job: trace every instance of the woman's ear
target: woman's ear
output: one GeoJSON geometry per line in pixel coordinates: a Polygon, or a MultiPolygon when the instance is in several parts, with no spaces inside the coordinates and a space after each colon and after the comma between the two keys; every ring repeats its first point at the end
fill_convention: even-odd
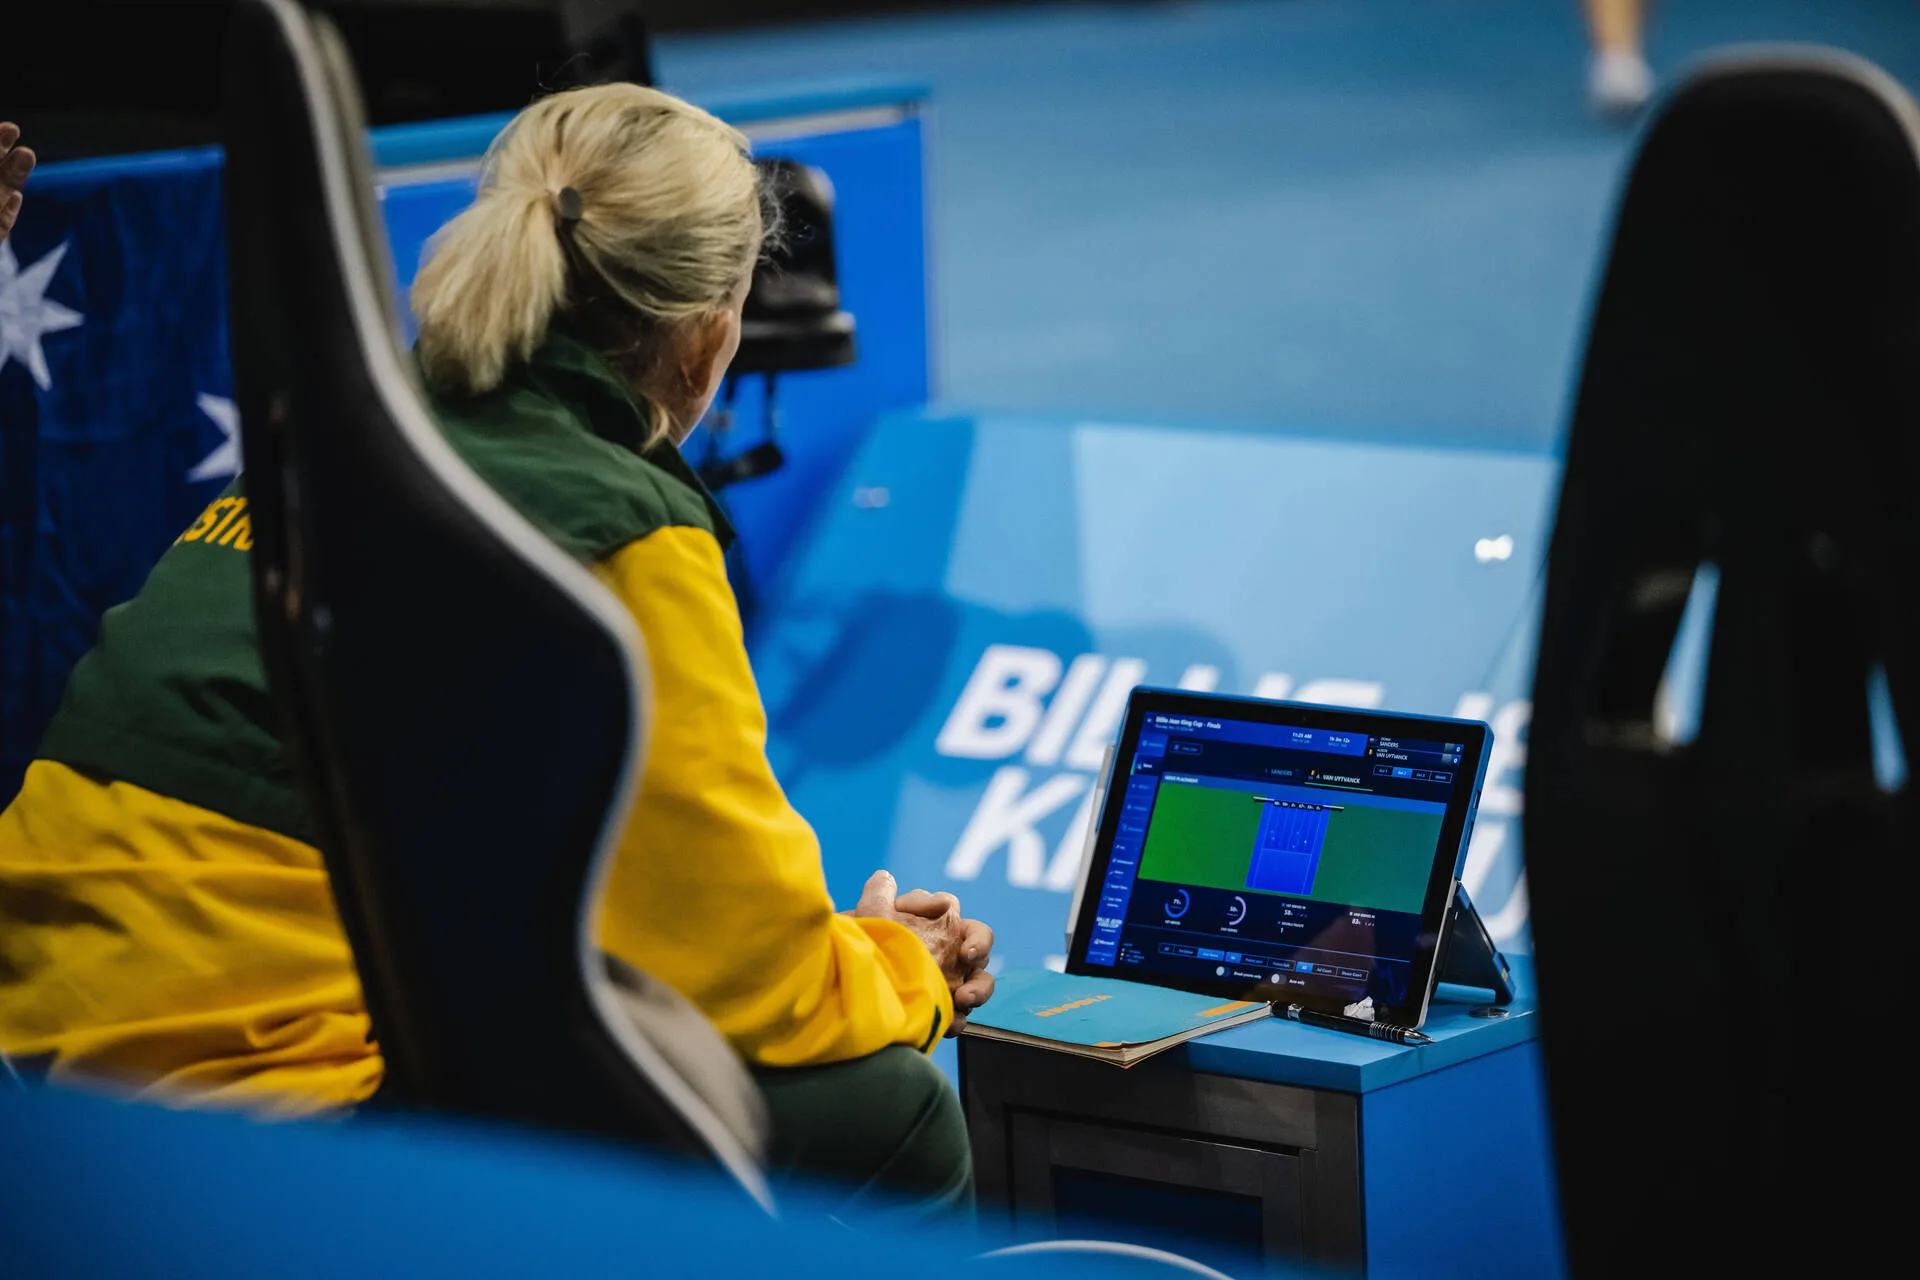
{"type": "Polygon", "coordinates": [[[703,402],[713,394],[725,369],[720,357],[728,344],[729,318],[724,310],[715,310],[690,321],[678,346],[677,359],[679,376],[684,394],[691,400],[703,402]]]}
{"type": "Polygon", "coordinates": [[[672,440],[681,443],[705,415],[739,346],[742,314],[734,307],[720,307],[681,323],[652,366],[648,384],[640,389],[666,411],[673,424],[672,440]]]}

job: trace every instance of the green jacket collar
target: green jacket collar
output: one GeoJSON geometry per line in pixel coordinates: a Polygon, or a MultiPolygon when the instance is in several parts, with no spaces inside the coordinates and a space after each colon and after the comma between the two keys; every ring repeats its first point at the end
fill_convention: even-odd
{"type": "Polygon", "coordinates": [[[626,383],[597,351],[555,326],[524,367],[521,376],[529,376],[577,420],[599,437],[631,451],[697,493],[712,519],[715,536],[724,552],[737,536],[724,509],[672,443],[664,440],[650,449],[642,449],[649,421],[626,383]]]}

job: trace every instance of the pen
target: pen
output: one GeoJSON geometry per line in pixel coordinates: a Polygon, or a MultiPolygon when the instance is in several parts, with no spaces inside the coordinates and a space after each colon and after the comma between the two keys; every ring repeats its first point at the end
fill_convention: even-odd
{"type": "Polygon", "coordinates": [[[1433,1038],[1417,1030],[1388,1023],[1370,1021],[1317,1011],[1295,1003],[1286,1004],[1276,1001],[1271,1003],[1273,1015],[1309,1025],[1404,1045],[1421,1045],[1433,1043],[1433,1038]]]}

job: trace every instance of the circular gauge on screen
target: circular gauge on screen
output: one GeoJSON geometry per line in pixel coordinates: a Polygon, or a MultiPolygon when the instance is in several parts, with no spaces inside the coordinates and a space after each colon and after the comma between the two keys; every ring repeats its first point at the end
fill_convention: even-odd
{"type": "Polygon", "coordinates": [[[1165,906],[1166,915],[1171,918],[1177,919],[1185,915],[1190,906],[1190,898],[1187,891],[1183,888],[1176,891],[1174,895],[1169,899],[1165,906]]]}
{"type": "Polygon", "coordinates": [[[1232,899],[1227,912],[1227,925],[1237,926],[1245,919],[1248,908],[1246,901],[1241,895],[1235,895],[1232,899]]]}

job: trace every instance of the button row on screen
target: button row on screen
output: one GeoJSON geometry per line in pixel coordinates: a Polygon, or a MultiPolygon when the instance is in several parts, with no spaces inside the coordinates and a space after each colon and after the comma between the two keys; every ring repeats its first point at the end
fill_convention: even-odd
{"type": "Polygon", "coordinates": [[[1415,769],[1409,767],[1377,765],[1374,771],[1376,776],[1447,783],[1452,781],[1454,775],[1450,772],[1415,769]]]}
{"type": "Polygon", "coordinates": [[[1366,981],[1369,975],[1367,971],[1316,963],[1304,960],[1284,960],[1185,944],[1161,943],[1158,951],[1163,955],[1232,964],[1237,964],[1337,977],[1357,981],[1366,981]]]}

